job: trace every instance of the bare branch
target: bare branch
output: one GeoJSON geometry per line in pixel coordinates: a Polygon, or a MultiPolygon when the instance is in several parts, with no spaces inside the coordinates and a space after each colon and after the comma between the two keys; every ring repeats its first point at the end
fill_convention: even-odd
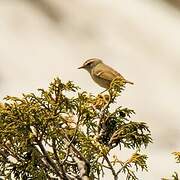
{"type": "Polygon", "coordinates": [[[41,141],[37,141],[37,143],[40,148],[42,152],[45,157],[46,160],[51,166],[55,171],[55,172],[57,175],[58,176],[62,179],[63,179],[63,177],[60,172],[60,170],[51,158],[48,154],[43,145],[41,141]]]}
{"type": "Polygon", "coordinates": [[[63,164],[60,163],[60,161],[59,156],[58,156],[56,147],[55,140],[56,139],[52,138],[52,146],[55,157],[55,159],[59,167],[62,174],[64,180],[68,180],[68,179],[64,170],[63,164]]]}
{"type": "Polygon", "coordinates": [[[113,167],[108,157],[106,156],[108,155],[103,155],[104,158],[109,166],[110,169],[114,177],[114,180],[118,180],[118,176],[113,167]]]}
{"type": "MultiPolygon", "coordinates": [[[[78,122],[77,120],[76,126],[73,137],[72,138],[70,141],[68,139],[69,144],[68,142],[66,155],[62,163],[63,164],[64,164],[68,157],[69,156],[71,144],[74,142],[78,129],[80,120],[80,114],[78,117],[78,122]]],[[[70,139],[68,137],[66,138],[70,139]]]]}

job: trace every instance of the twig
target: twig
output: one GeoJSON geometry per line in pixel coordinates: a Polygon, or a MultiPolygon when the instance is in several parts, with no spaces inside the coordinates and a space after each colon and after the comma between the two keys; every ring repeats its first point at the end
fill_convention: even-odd
{"type": "Polygon", "coordinates": [[[60,168],[61,165],[60,160],[58,156],[56,148],[55,140],[56,139],[52,138],[52,146],[55,157],[56,160],[58,165],[59,165],[60,168]]]}
{"type": "Polygon", "coordinates": [[[11,143],[12,146],[11,146],[14,150],[13,150],[8,146],[5,144],[4,143],[2,147],[9,152],[9,154],[17,160],[17,161],[22,162],[22,160],[18,155],[18,153],[16,153],[14,147],[13,146],[11,143]]]}
{"type": "Polygon", "coordinates": [[[117,173],[117,175],[129,164],[129,160],[128,160],[124,162],[122,166],[117,173]]]}
{"type": "Polygon", "coordinates": [[[110,97],[108,102],[101,111],[100,114],[98,128],[98,136],[100,133],[101,127],[100,129],[103,118],[105,110],[108,109],[109,106],[112,100],[112,98],[110,94],[109,93],[110,97]]]}
{"type": "Polygon", "coordinates": [[[104,159],[105,159],[109,166],[109,169],[111,169],[111,171],[114,177],[114,180],[118,180],[118,176],[113,167],[108,157],[106,156],[108,155],[103,154],[104,159]]]}
{"type": "Polygon", "coordinates": [[[72,147],[73,152],[75,152],[75,154],[79,156],[83,161],[87,161],[84,157],[76,148],[72,143],[70,144],[71,141],[70,140],[66,134],[64,132],[65,139],[69,142],[71,149],[72,147]]]}
{"type": "Polygon", "coordinates": [[[80,179],[78,175],[71,172],[70,173],[66,173],[66,175],[69,179],[70,180],[76,180],[74,179],[79,180],[80,179]]]}
{"type": "Polygon", "coordinates": [[[61,175],[60,171],[61,172],[59,168],[57,166],[53,161],[50,156],[49,156],[42,143],[42,142],[37,140],[37,143],[40,148],[42,152],[45,157],[46,160],[54,170],[58,177],[59,176],[61,179],[65,178],[61,175]]]}
{"type": "Polygon", "coordinates": [[[65,138],[69,143],[69,152],[75,153],[76,154],[73,158],[77,164],[80,174],[81,177],[79,177],[83,180],[89,180],[89,163],[85,158],[82,153],[77,150],[75,146],[71,143],[71,141],[66,134],[65,132],[64,134],[65,138]]]}
{"type": "Polygon", "coordinates": [[[68,180],[68,179],[64,170],[63,164],[60,163],[60,161],[59,157],[57,153],[55,142],[55,140],[56,139],[52,138],[52,146],[55,157],[55,159],[60,169],[64,180],[68,180]]]}
{"type": "MultiPolygon", "coordinates": [[[[66,155],[63,161],[62,164],[64,164],[68,157],[70,152],[70,148],[69,148],[74,141],[78,130],[78,127],[79,127],[80,116],[78,117],[78,119],[74,134],[71,140],[70,140],[70,142],[68,143],[68,145],[67,145],[68,148],[67,148],[67,152],[66,155]]],[[[68,138],[69,139],[69,138],[68,138]]],[[[69,140],[68,141],[69,141],[69,140]]]]}
{"type": "MultiPolygon", "coordinates": [[[[49,164],[45,163],[40,157],[39,161],[43,164],[43,167],[47,168],[45,169],[50,169],[51,168],[49,164]]],[[[42,152],[40,152],[40,151],[35,144],[33,144],[33,148],[42,156],[43,156],[42,152]]]]}

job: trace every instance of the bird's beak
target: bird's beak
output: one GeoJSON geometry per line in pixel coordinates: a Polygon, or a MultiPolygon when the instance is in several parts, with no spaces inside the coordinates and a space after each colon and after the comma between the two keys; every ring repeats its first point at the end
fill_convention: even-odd
{"type": "Polygon", "coordinates": [[[83,64],[82,66],[78,67],[78,69],[83,69],[84,68],[83,64]]]}

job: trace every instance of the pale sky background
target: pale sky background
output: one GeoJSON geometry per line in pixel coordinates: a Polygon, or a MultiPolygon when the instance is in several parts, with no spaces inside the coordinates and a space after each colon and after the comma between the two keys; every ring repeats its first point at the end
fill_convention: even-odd
{"type": "MultiPolygon", "coordinates": [[[[103,0],[43,0],[51,5],[48,10],[37,1],[9,0],[0,0],[0,95],[1,101],[5,95],[19,96],[23,93],[35,92],[39,88],[46,88],[53,78],[59,76],[65,82],[69,80],[73,81],[86,91],[96,94],[103,90],[93,83],[88,73],[82,70],[77,69],[86,59],[94,57],[102,58],[104,62],[112,66],[128,79],[134,82],[134,86],[128,86],[119,99],[119,105],[126,106],[135,110],[136,114],[132,119],[146,122],[150,127],[154,141],[144,152],[148,153],[149,158],[148,161],[149,172],[138,173],[141,180],[155,180],[164,177],[170,177],[175,170],[180,173],[180,167],[175,164],[175,160],[171,153],[174,151],[180,151],[180,111],[179,107],[180,97],[180,11],[177,9],[159,0],[127,0],[123,1],[103,0]]],[[[104,179],[112,179],[111,173],[107,173],[107,175],[104,179]]],[[[124,157],[128,154],[119,152],[120,156],[124,157]]]]}

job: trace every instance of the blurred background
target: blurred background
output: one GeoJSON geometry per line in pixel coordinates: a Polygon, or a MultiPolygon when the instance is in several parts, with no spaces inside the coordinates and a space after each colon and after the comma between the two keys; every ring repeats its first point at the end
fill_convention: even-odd
{"type": "MultiPolygon", "coordinates": [[[[102,58],[105,62],[113,67],[129,80],[134,82],[135,86],[128,86],[119,100],[119,104],[133,109],[137,112],[133,119],[146,122],[152,131],[152,135],[154,143],[143,151],[149,155],[148,164],[149,172],[140,172],[139,176],[144,180],[159,179],[163,177],[169,177],[176,170],[178,173],[178,167],[171,153],[174,151],[180,151],[180,112],[179,108],[180,96],[180,0],[151,0],[147,1],[141,0],[121,0],[117,1],[107,0],[30,0],[0,0],[0,97],[2,102],[4,96],[8,95],[19,96],[23,93],[36,92],[36,88],[47,88],[48,84],[55,77],[59,76],[64,82],[71,80],[78,84],[82,89],[95,94],[101,92],[101,88],[94,84],[87,72],[77,69],[85,60],[94,57],[102,58]]],[[[111,179],[112,175],[108,172],[104,179],[111,179]]],[[[125,160],[127,154],[122,152],[121,157],[125,160]]]]}

